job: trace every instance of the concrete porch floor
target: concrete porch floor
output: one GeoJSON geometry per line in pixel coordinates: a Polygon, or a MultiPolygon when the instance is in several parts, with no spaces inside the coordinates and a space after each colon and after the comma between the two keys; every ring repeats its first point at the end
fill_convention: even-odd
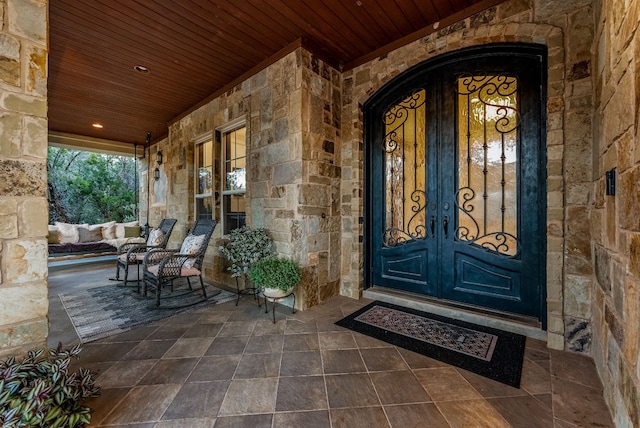
{"type": "MultiPolygon", "coordinates": [[[[94,410],[91,426],[166,427],[331,427],[366,428],[389,427],[430,427],[439,428],[496,427],[534,428],[614,427],[602,394],[602,387],[592,360],[584,356],[547,349],[544,342],[528,338],[520,389],[513,388],[466,371],[336,326],[334,322],[371,301],[337,297],[307,311],[292,314],[290,308],[277,306],[276,323],[248,296],[243,296],[238,307],[234,302],[199,309],[85,345],[74,367],[81,366],[95,371],[102,395],[88,403],[94,410]]],[[[50,347],[60,342],[68,346],[79,340],[57,296],[114,275],[115,262],[103,262],[51,269],[49,276],[50,306],[50,347]]]]}

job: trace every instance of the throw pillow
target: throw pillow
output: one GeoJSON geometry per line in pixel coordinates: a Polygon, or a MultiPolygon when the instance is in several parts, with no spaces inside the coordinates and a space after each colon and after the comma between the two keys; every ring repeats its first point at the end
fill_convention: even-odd
{"type": "Polygon", "coordinates": [[[48,244],[60,244],[60,232],[56,230],[53,230],[49,231],[47,236],[48,242],[48,244]]]}
{"type": "Polygon", "coordinates": [[[134,222],[120,223],[116,223],[115,226],[115,237],[116,239],[120,239],[125,238],[125,227],[128,227],[139,226],[139,225],[138,221],[132,221],[134,222]]]}
{"type": "Polygon", "coordinates": [[[77,228],[80,227],[88,227],[88,224],[72,224],[59,222],[55,222],[55,225],[60,232],[60,243],[75,243],[79,242],[79,236],[77,228]]]}
{"type": "Polygon", "coordinates": [[[161,244],[163,240],[164,236],[164,234],[161,230],[157,229],[153,228],[155,229],[152,229],[147,240],[147,246],[157,246],[161,244]]]}
{"type": "Polygon", "coordinates": [[[140,237],[141,231],[141,227],[139,226],[125,226],[124,229],[124,237],[127,238],[136,237],[140,237]]]}
{"type": "MultiPolygon", "coordinates": [[[[184,240],[181,247],[180,254],[197,254],[204,241],[205,235],[188,235],[184,240]]],[[[197,258],[190,258],[182,265],[186,268],[192,268],[197,258]]]]}
{"type": "Polygon", "coordinates": [[[116,234],[116,227],[114,223],[113,225],[103,228],[102,231],[103,238],[111,240],[116,239],[115,232],[116,234]]]}
{"type": "Polygon", "coordinates": [[[77,242],[96,242],[102,240],[102,229],[91,229],[83,227],[78,227],[79,241],[77,242]]]}

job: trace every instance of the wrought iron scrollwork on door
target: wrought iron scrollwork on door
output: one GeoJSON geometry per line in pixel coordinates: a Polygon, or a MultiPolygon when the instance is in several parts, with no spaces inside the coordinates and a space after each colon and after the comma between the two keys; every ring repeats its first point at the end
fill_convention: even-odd
{"type": "Polygon", "coordinates": [[[467,74],[459,77],[457,82],[458,166],[458,189],[455,196],[458,218],[455,236],[457,241],[477,246],[507,257],[518,257],[520,250],[518,231],[518,185],[517,181],[518,155],[518,130],[520,123],[518,100],[518,83],[516,77],[505,74],[467,74]]]}
{"type": "Polygon", "coordinates": [[[426,94],[424,90],[418,90],[407,96],[387,110],[384,115],[385,134],[383,147],[384,153],[385,212],[383,244],[387,246],[394,246],[418,239],[427,239],[426,212],[427,201],[426,186],[426,110],[425,106],[426,94]]]}

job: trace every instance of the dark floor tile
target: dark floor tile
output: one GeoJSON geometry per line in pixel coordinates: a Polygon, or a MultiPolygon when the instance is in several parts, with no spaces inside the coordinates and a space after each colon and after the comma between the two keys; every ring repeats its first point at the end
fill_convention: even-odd
{"type": "Polygon", "coordinates": [[[283,333],[278,335],[263,335],[250,337],[244,352],[250,354],[275,353],[279,353],[282,352],[284,339],[283,333]]]}
{"type": "Polygon", "coordinates": [[[325,377],[329,405],[331,409],[369,406],[378,406],[380,403],[370,378],[365,372],[360,374],[329,375],[325,377]]]}
{"type": "Polygon", "coordinates": [[[252,414],[274,413],[278,380],[277,378],[265,378],[263,379],[237,379],[232,381],[227,391],[219,412],[219,416],[243,415],[252,414]]]}
{"type": "Polygon", "coordinates": [[[446,421],[435,405],[431,403],[423,403],[419,404],[397,405],[383,407],[392,428],[450,428],[450,426],[446,421]]]}
{"type": "Polygon", "coordinates": [[[94,426],[100,424],[110,412],[114,410],[129,391],[129,388],[108,388],[102,387],[100,396],[88,399],[86,405],[92,409],[91,425],[94,426]]]}
{"type": "Polygon", "coordinates": [[[374,427],[379,428],[389,427],[389,424],[382,408],[383,407],[365,407],[367,408],[344,409],[331,410],[331,422],[333,428],[370,428],[374,427]]]}
{"type": "Polygon", "coordinates": [[[279,380],[276,404],[276,411],[294,411],[317,410],[327,409],[327,397],[325,389],[324,378],[321,376],[307,376],[305,377],[298,377],[282,378],[279,380]]]}
{"type": "Polygon", "coordinates": [[[382,404],[406,404],[413,403],[430,402],[431,399],[421,384],[409,369],[404,371],[392,371],[371,373],[370,376],[382,404]]]}
{"type": "Polygon", "coordinates": [[[366,368],[358,349],[351,349],[349,350],[331,350],[321,351],[324,371],[327,374],[352,373],[366,372],[366,368]]]}
{"type": "Polygon", "coordinates": [[[595,388],[586,387],[582,384],[569,381],[564,379],[553,378],[553,400],[554,416],[564,421],[580,426],[614,427],[614,425],[602,395],[602,390],[595,388]]]}
{"type": "Polygon", "coordinates": [[[407,364],[413,369],[431,368],[438,367],[448,367],[447,364],[442,362],[412,351],[407,350],[403,348],[398,347],[397,350],[404,359],[407,364]]]}
{"type": "Polygon", "coordinates": [[[286,327],[286,323],[282,322],[272,323],[274,322],[270,319],[266,320],[257,320],[253,333],[254,336],[273,335],[279,335],[284,333],[286,327]]]}
{"type": "Polygon", "coordinates": [[[176,340],[145,340],[137,345],[121,359],[124,360],[132,360],[155,359],[159,359],[175,344],[176,340]]]}
{"type": "Polygon", "coordinates": [[[306,411],[304,412],[298,412],[276,413],[273,418],[274,427],[297,427],[320,428],[331,428],[328,411],[306,411]]]}
{"type": "Polygon", "coordinates": [[[184,383],[191,373],[199,360],[196,358],[180,358],[176,359],[170,359],[158,360],[156,365],[151,369],[139,383],[141,385],[165,384],[184,383]]]}
{"type": "Polygon", "coordinates": [[[209,418],[198,419],[194,418],[185,418],[183,419],[177,419],[171,420],[161,421],[152,426],[155,428],[212,428],[214,423],[215,423],[215,419],[209,418]]]}
{"type": "Polygon", "coordinates": [[[124,342],[126,343],[85,344],[82,346],[82,350],[79,356],[79,362],[82,364],[97,362],[119,361],[138,344],[134,342],[124,342]]]}
{"type": "Polygon", "coordinates": [[[183,336],[185,332],[190,328],[186,325],[166,325],[166,324],[156,329],[157,330],[146,339],[149,340],[161,340],[178,339],[183,336]]]}
{"type": "Polygon", "coordinates": [[[239,336],[237,337],[218,337],[214,339],[212,343],[208,349],[205,353],[205,356],[214,355],[226,355],[241,354],[243,353],[249,338],[249,336],[239,336]]]}
{"type": "Polygon", "coordinates": [[[533,397],[537,399],[542,405],[549,409],[553,409],[552,404],[552,394],[539,394],[537,395],[533,395],[533,397]]]}
{"type": "Polygon", "coordinates": [[[241,357],[240,361],[237,367],[234,379],[241,379],[264,378],[277,377],[279,373],[281,356],[282,354],[270,353],[272,354],[247,354],[241,357]]]}
{"type": "Polygon", "coordinates": [[[322,359],[319,351],[308,351],[304,352],[286,352],[282,354],[282,359],[280,372],[280,376],[299,376],[318,375],[323,373],[322,363],[322,359]]]}
{"type": "Polygon", "coordinates": [[[236,336],[247,336],[251,335],[255,326],[255,321],[243,321],[239,322],[226,322],[223,326],[218,335],[219,337],[236,336]]]}
{"type": "Polygon", "coordinates": [[[159,328],[156,326],[141,326],[128,331],[123,333],[111,336],[101,339],[100,343],[134,342],[139,342],[146,339],[159,328]]]}
{"type": "Polygon", "coordinates": [[[530,396],[499,398],[488,399],[488,401],[502,416],[506,420],[514,427],[539,427],[541,428],[553,426],[553,419],[551,410],[542,405],[538,400],[530,396]]]}
{"type": "Polygon", "coordinates": [[[213,382],[204,382],[184,384],[167,409],[162,418],[164,420],[191,418],[215,418],[219,410],[229,385],[230,381],[215,381],[213,382]]]}
{"type": "Polygon", "coordinates": [[[522,389],[513,387],[462,369],[458,368],[458,372],[485,398],[505,397],[510,397],[527,395],[526,391],[522,389]]]}
{"type": "Polygon", "coordinates": [[[285,352],[296,351],[302,351],[319,350],[319,346],[318,335],[315,333],[308,333],[304,334],[292,334],[284,336],[284,344],[283,349],[285,352]]]}
{"type": "Polygon", "coordinates": [[[131,361],[120,361],[115,363],[108,369],[103,372],[96,380],[96,385],[106,388],[131,387],[135,385],[154,367],[158,360],[135,360],[131,361]]]}
{"type": "Polygon", "coordinates": [[[130,390],[118,406],[116,411],[111,412],[103,421],[102,424],[109,425],[140,423],[160,420],[161,417],[169,406],[180,389],[180,385],[147,385],[136,387],[130,390]]]}
{"type": "Polygon", "coordinates": [[[349,331],[343,327],[337,325],[334,323],[343,317],[340,315],[340,316],[328,318],[325,317],[316,319],[317,331],[320,332],[334,332],[349,331]]]}
{"type": "Polygon", "coordinates": [[[198,324],[191,327],[186,331],[182,337],[187,338],[207,338],[216,337],[218,333],[222,327],[223,323],[217,323],[215,324],[198,324]]]}
{"type": "Polygon", "coordinates": [[[272,428],[272,420],[273,416],[270,414],[263,414],[259,415],[234,416],[226,417],[218,417],[214,425],[214,428],[272,428]]]}
{"type": "Polygon", "coordinates": [[[538,364],[527,359],[524,359],[523,363],[520,387],[530,394],[534,395],[541,394],[551,393],[551,376],[548,370],[538,364]]]}
{"type": "Polygon", "coordinates": [[[175,344],[167,351],[163,357],[168,359],[177,358],[187,358],[191,357],[195,358],[203,356],[210,346],[213,341],[213,338],[184,338],[184,337],[177,340],[175,344]]]}
{"type": "Polygon", "coordinates": [[[433,401],[464,400],[470,400],[482,398],[479,394],[454,367],[440,367],[434,368],[414,370],[414,374],[423,386],[433,401]]]}
{"type": "Polygon", "coordinates": [[[550,350],[551,368],[551,375],[567,380],[585,385],[592,388],[603,389],[602,384],[599,378],[593,359],[590,357],[574,353],[550,350]]]}
{"type": "Polygon", "coordinates": [[[355,340],[352,335],[350,331],[345,331],[343,332],[326,332],[318,333],[319,342],[321,350],[340,349],[356,349],[357,347],[355,340]]]}
{"type": "Polygon", "coordinates": [[[370,371],[408,370],[409,368],[402,357],[394,347],[390,347],[386,348],[373,348],[361,349],[360,351],[366,367],[370,371]]]}
{"type": "Polygon", "coordinates": [[[302,322],[297,320],[287,320],[285,328],[285,334],[313,333],[317,333],[317,326],[315,320],[311,320],[306,322],[302,322]]]}
{"type": "Polygon", "coordinates": [[[223,355],[221,356],[212,356],[202,357],[187,380],[187,382],[196,382],[222,380],[230,380],[233,376],[240,360],[240,355],[223,355]]]}
{"type": "Polygon", "coordinates": [[[369,348],[395,347],[394,345],[372,337],[367,335],[355,332],[352,332],[357,345],[360,349],[369,348]]]}
{"type": "MultiPolygon", "coordinates": [[[[499,412],[495,409],[484,399],[476,399],[474,400],[446,401],[435,403],[437,407],[450,425],[454,428],[472,427],[477,428],[514,428],[502,416],[499,412]]],[[[530,428],[528,427],[516,427],[519,428],[530,428]]],[[[533,428],[544,428],[542,427],[530,427],[533,428]]]]}

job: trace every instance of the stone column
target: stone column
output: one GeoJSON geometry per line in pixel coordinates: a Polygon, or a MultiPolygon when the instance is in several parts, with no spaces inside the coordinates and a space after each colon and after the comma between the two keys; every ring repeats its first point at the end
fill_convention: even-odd
{"type": "Polygon", "coordinates": [[[0,124],[0,236],[0,355],[21,354],[28,349],[45,345],[48,330],[47,253],[47,177],[46,170],[47,148],[47,1],[23,0],[0,1],[0,124]]]}

